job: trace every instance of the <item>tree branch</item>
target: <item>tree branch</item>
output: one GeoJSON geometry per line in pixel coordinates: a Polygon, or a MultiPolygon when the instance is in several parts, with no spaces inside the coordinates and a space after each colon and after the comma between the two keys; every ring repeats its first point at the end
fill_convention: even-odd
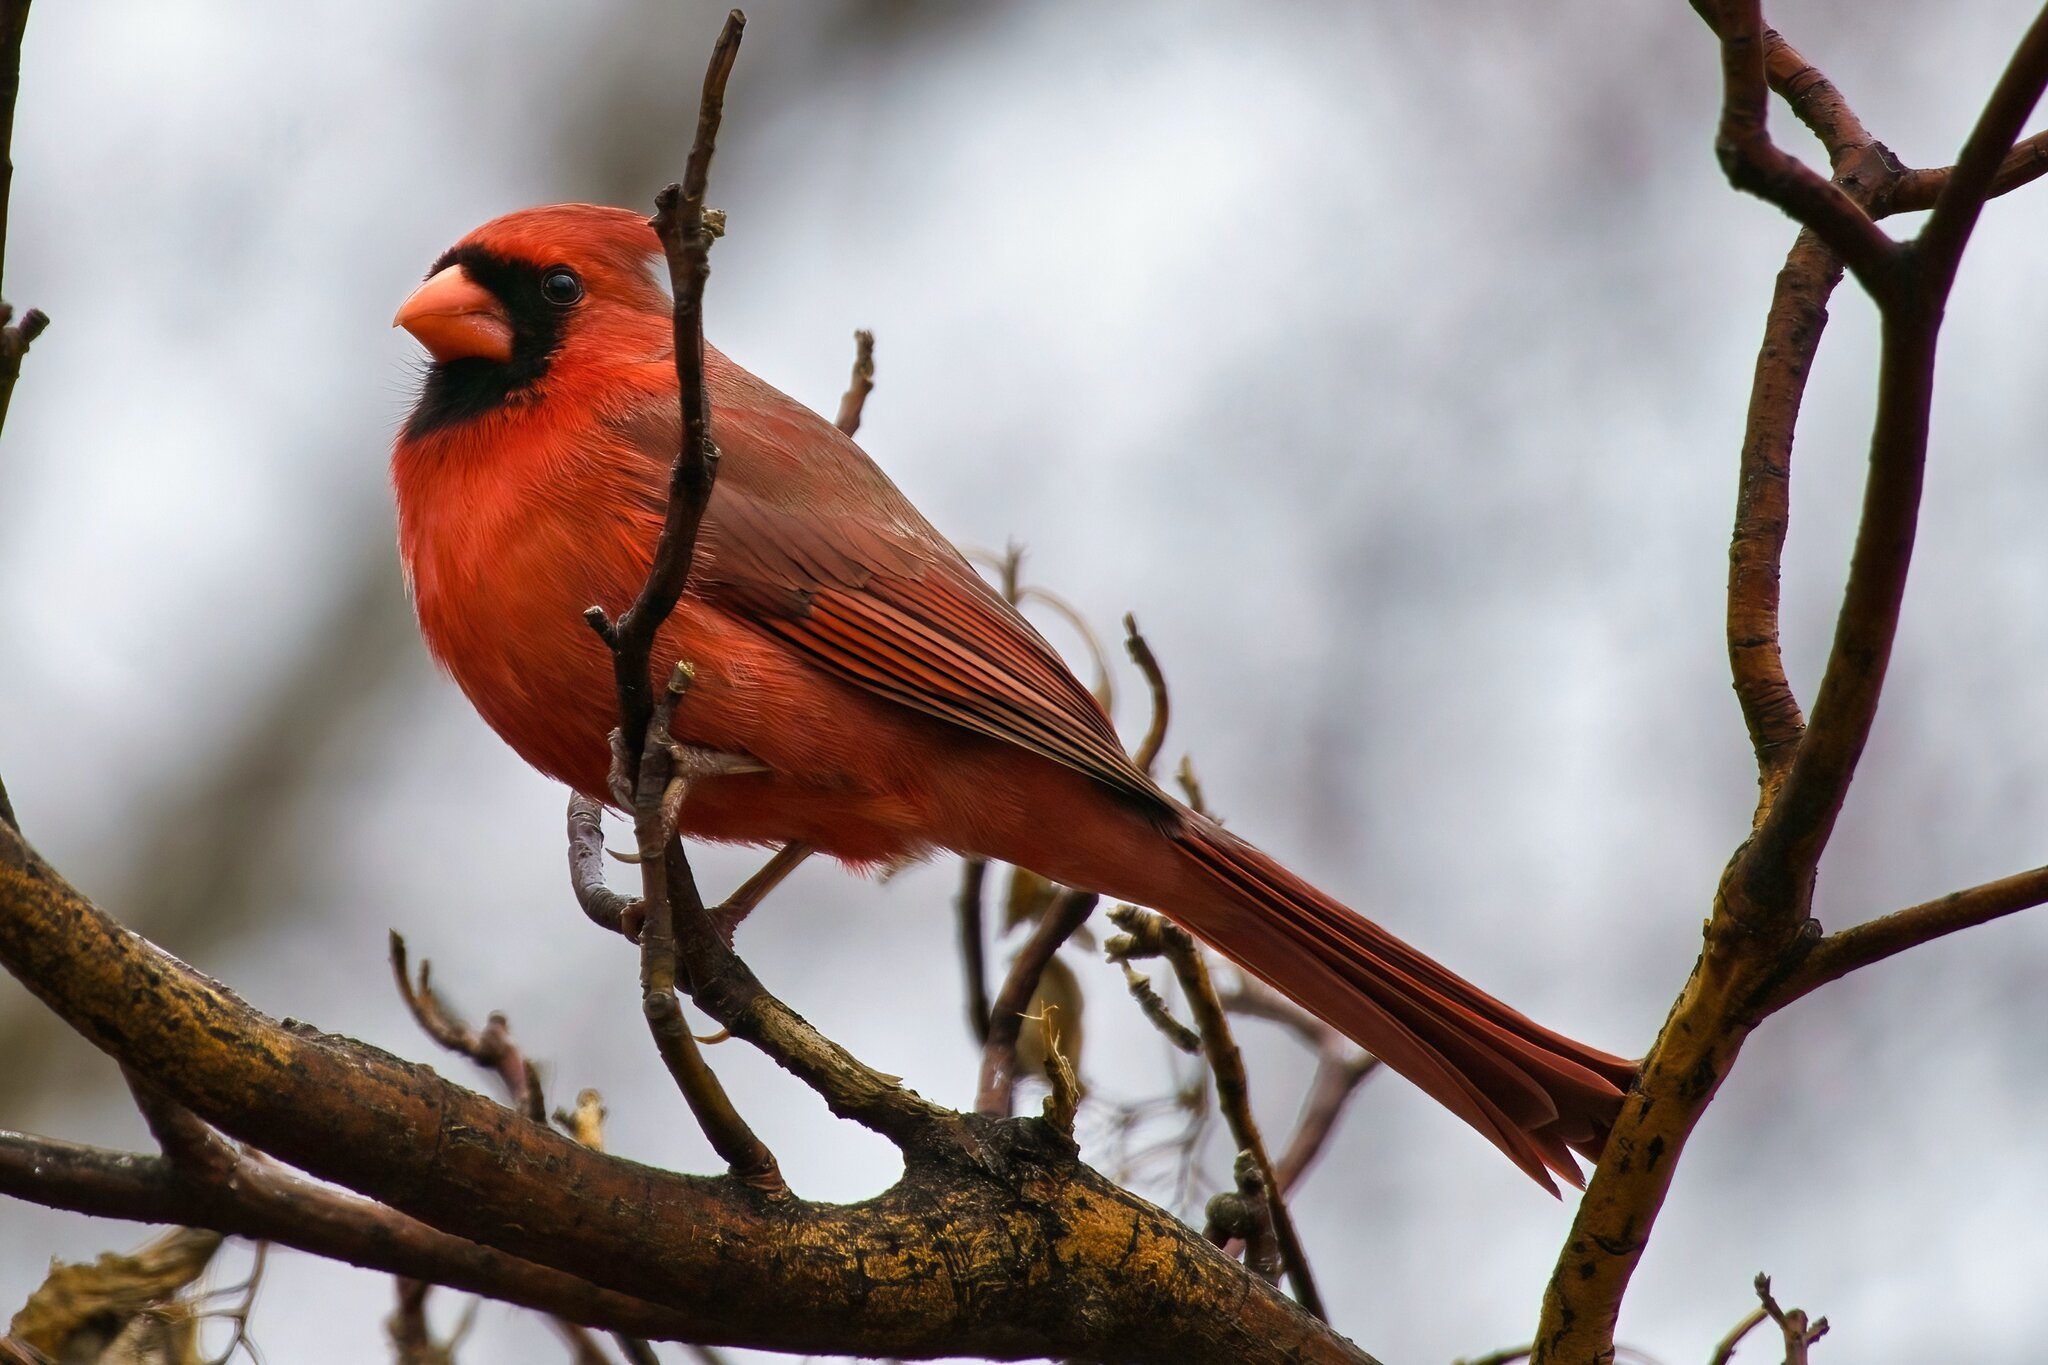
{"type": "Polygon", "coordinates": [[[1043,914],[1020,949],[991,1008],[977,1091],[976,1113],[989,1118],[1005,1118],[1012,1112],[1017,1078],[1017,1044],[1025,1014],[1047,966],[1057,951],[1092,913],[1099,899],[1095,894],[1069,889],[1057,896],[1043,914]]]}
{"type": "MultiPolygon", "coordinates": [[[[1847,264],[1875,297],[1888,294],[1901,249],[1845,191],[1773,144],[1767,130],[1768,86],[1765,33],[1758,0],[1694,0],[1694,4],[1722,41],[1723,105],[1716,141],[1716,152],[1732,186],[1773,203],[1818,234],[1847,264]]],[[[1814,113],[1812,122],[1827,135],[1841,135],[1845,103],[1825,114],[1814,113]]]]}
{"type": "Polygon", "coordinates": [[[1805,995],[1848,974],[1944,936],[2048,902],[2048,867],[2041,867],[1962,890],[1871,920],[1823,938],[1765,1005],[1761,1013],[1773,1013],[1805,995]]]}
{"type": "Polygon", "coordinates": [[[125,1154],[0,1130],[0,1194],[92,1216],[203,1227],[226,1234],[274,1242],[359,1267],[427,1280],[597,1326],[616,1327],[652,1336],[686,1335],[697,1323],[646,1301],[600,1289],[583,1279],[446,1234],[396,1211],[245,1158],[237,1165],[234,1182],[195,1183],[168,1159],[125,1154]]]}
{"type": "Polygon", "coordinates": [[[431,988],[431,962],[422,961],[416,988],[409,975],[406,942],[396,930],[389,931],[389,959],[399,992],[416,1022],[435,1042],[498,1076],[513,1107],[536,1123],[547,1123],[546,1101],[536,1067],[513,1042],[505,1015],[493,1011],[484,1030],[480,1035],[455,1015],[431,988]]]}
{"type": "Polygon", "coordinates": [[[1271,1208],[1271,1220],[1280,1255],[1299,1301],[1318,1318],[1328,1317],[1283,1195],[1285,1186],[1275,1169],[1251,1109],[1246,1068],[1198,944],[1185,930],[1159,916],[1128,906],[1120,906],[1111,916],[1127,936],[1111,945],[1111,954],[1120,960],[1158,954],[1172,967],[1191,1010],[1215,1086],[1217,1097],[1237,1150],[1250,1158],[1271,1208]]]}
{"type": "MultiPolygon", "coordinates": [[[[1731,550],[1730,650],[1763,775],[1756,829],[1722,874],[1699,961],[1647,1057],[1598,1163],[1546,1292],[1533,1357],[1537,1365],[1611,1358],[1619,1306],[1688,1138],[1759,1018],[1788,998],[1820,935],[1809,914],[1815,873],[1871,729],[1899,620],[1924,477],[1937,336],[1959,253],[2048,74],[2048,12],[2035,22],[1985,109],[1921,236],[1902,248],[1846,217],[1883,200],[1902,176],[1873,140],[1855,164],[1868,174],[1823,196],[1763,134],[1762,30],[1755,0],[1729,0],[1713,9],[1699,7],[1721,37],[1726,91],[1722,142],[1737,173],[1762,183],[1846,260],[1879,305],[1882,339],[1876,408],[1861,518],[1833,643],[1810,721],[1801,734],[1776,650],[1776,565],[1783,537],[1783,463],[1832,268],[1824,256],[1794,249],[1759,367],[1735,546],[1731,550]]],[[[1997,913],[1998,896],[1988,894],[1958,914],[1997,913]]],[[[1831,137],[1861,126],[1836,120],[1831,137]]],[[[1861,939],[1884,953],[1882,937],[1861,939]]]]}
{"type": "Polygon", "coordinates": [[[872,331],[863,329],[855,331],[856,357],[853,363],[849,385],[840,402],[835,425],[849,438],[857,434],[862,418],[865,403],[874,387],[875,367],[873,357],[875,337],[872,331]]]}
{"type": "MultiPolygon", "coordinates": [[[[0,829],[0,961],[79,1032],[224,1133],[450,1234],[660,1307],[659,1323],[640,1313],[502,1294],[585,1323],[652,1336],[798,1351],[915,1355],[1112,1356],[1138,1361],[1363,1361],[1367,1358],[1168,1216],[1082,1165],[1037,1119],[995,1123],[949,1114],[950,1140],[911,1146],[899,1185],[856,1206],[769,1201],[731,1179],[677,1176],[589,1150],[421,1067],[300,1025],[279,1025],[113,921],[73,890],[11,830],[0,829]]],[[[0,1187],[15,1195],[90,1212],[210,1225],[203,1208],[165,1194],[159,1169],[80,1148],[53,1162],[46,1144],[0,1141],[0,1187]]],[[[292,1227],[293,1200],[258,1225],[227,1229],[296,1246],[311,1235],[292,1227]]],[[[383,1255],[377,1268],[500,1293],[439,1263],[402,1265],[383,1255]]]]}
{"type": "Polygon", "coordinates": [[[990,1031],[991,1005],[988,993],[986,961],[986,931],[984,921],[985,882],[988,864],[986,859],[970,857],[962,859],[961,882],[955,898],[956,915],[970,1033],[977,1046],[986,1046],[990,1031]]]}

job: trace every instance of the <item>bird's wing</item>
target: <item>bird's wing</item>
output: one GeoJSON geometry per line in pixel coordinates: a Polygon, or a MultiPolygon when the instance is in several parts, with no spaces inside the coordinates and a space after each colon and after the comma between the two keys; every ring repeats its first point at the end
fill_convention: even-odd
{"type": "MultiPolygon", "coordinates": [[[[713,392],[714,436],[724,457],[700,533],[700,549],[690,591],[782,641],[816,666],[877,696],[1055,760],[1153,808],[1169,804],[1154,784],[1131,763],[1108,717],[1051,646],[920,514],[855,444],[821,418],[741,371],[713,392]]],[[[679,423],[671,404],[637,413],[633,442],[662,468],[672,459],[679,423]]]]}

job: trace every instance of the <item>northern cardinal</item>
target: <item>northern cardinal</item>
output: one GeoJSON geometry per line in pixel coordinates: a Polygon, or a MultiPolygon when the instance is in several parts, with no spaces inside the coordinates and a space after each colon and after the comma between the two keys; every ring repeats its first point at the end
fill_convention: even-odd
{"type": "MultiPolygon", "coordinates": [[[[1582,1179],[1572,1151],[1596,1157],[1636,1067],[1543,1028],[1299,879],[1268,856],[1167,795],[1129,760],[1107,716],[1048,644],[933,528],[849,437],[706,346],[713,437],[723,456],[688,591],[656,643],[657,677],[687,658],[696,678],[673,726],[679,741],[750,761],[755,770],[699,780],[681,808],[680,831],[696,838],[764,845],[801,841],[858,867],[946,850],[1017,864],[1058,882],[1155,908],[1385,1061],[1483,1134],[1545,1188],[1582,1179]]],[[[582,618],[586,607],[629,603],[651,564],[680,426],[663,253],[645,218],[618,208],[560,204],[492,220],[438,259],[395,317],[434,357],[392,457],[402,554],[425,642],[493,729],[535,768],[605,802],[616,700],[608,654],[582,618]]]]}

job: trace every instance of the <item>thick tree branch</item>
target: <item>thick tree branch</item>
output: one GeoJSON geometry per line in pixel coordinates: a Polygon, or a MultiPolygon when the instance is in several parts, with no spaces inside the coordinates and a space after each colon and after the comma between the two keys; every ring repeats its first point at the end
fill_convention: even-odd
{"type": "Polygon", "coordinates": [[[0,1194],[92,1216],[203,1227],[226,1234],[273,1242],[360,1267],[427,1280],[587,1323],[662,1337],[687,1333],[698,1324],[649,1302],[600,1289],[579,1278],[446,1234],[396,1211],[246,1158],[237,1165],[233,1182],[196,1182],[167,1158],[136,1156],[0,1130],[0,1194]]]}
{"type": "MultiPolygon", "coordinates": [[[[954,1140],[912,1148],[903,1182],[859,1206],[772,1202],[730,1179],[677,1176],[589,1150],[421,1067],[303,1026],[281,1026],[106,917],[65,883],[11,830],[0,830],[0,962],[83,1035],[226,1134],[448,1233],[664,1308],[659,1324],[549,1301],[533,1304],[577,1321],[658,1336],[786,1350],[900,1355],[1108,1356],[1139,1361],[1360,1361],[1367,1358],[1171,1218],[1088,1169],[1037,1120],[994,1123],[949,1114],[954,1140]]],[[[95,1213],[211,1225],[149,1178],[150,1208],[140,1210],[133,1161],[75,1149],[69,1174],[40,1146],[13,1139],[6,1192],[95,1213]],[[114,1195],[91,1178],[122,1175],[114,1195]]],[[[298,1246],[282,1211],[265,1226],[227,1229],[298,1246]]],[[[414,1266],[420,1277],[463,1285],[445,1264],[414,1266]]]]}

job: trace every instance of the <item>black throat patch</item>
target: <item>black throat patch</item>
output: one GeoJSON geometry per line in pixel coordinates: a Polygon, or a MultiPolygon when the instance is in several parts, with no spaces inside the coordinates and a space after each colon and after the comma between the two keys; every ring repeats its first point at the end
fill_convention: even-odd
{"type": "Polygon", "coordinates": [[[428,277],[457,264],[479,285],[493,293],[504,306],[513,330],[512,357],[504,363],[478,356],[433,362],[427,370],[421,393],[403,428],[404,439],[415,439],[492,411],[541,382],[561,341],[569,309],[548,302],[542,295],[541,280],[550,268],[506,259],[472,245],[445,252],[428,271],[428,277]]]}

